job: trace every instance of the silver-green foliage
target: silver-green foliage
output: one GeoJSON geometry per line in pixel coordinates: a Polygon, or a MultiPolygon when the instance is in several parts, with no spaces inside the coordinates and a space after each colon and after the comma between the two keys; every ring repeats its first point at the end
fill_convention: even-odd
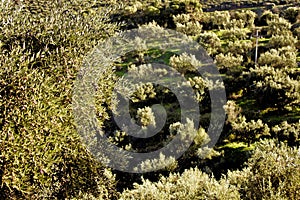
{"type": "Polygon", "coordinates": [[[227,11],[217,11],[209,13],[209,21],[213,23],[214,25],[218,26],[218,29],[222,29],[226,28],[228,23],[230,23],[230,13],[227,11]]]}
{"type": "Polygon", "coordinates": [[[279,17],[278,18],[270,19],[272,20],[267,20],[268,28],[268,34],[269,36],[281,34],[285,33],[290,32],[291,26],[292,26],[290,22],[283,18],[279,17]]]}
{"type": "Polygon", "coordinates": [[[266,66],[262,67],[250,68],[250,75],[253,79],[255,95],[258,97],[263,105],[271,105],[276,106],[281,109],[291,105],[295,105],[299,104],[300,98],[300,85],[299,79],[295,79],[292,75],[294,73],[288,69],[290,68],[277,69],[271,66],[266,66]]]}
{"type": "Polygon", "coordinates": [[[134,189],[130,190],[125,190],[121,195],[121,199],[138,199],[153,200],[170,199],[175,200],[180,199],[184,200],[197,199],[240,199],[239,194],[236,187],[232,186],[225,180],[218,181],[214,178],[200,171],[200,170],[196,168],[187,170],[181,175],[177,173],[171,174],[167,177],[161,177],[158,182],[151,182],[148,180],[142,179],[142,184],[135,184],[134,189]]]}
{"type": "Polygon", "coordinates": [[[273,127],[272,130],[280,140],[280,141],[284,141],[286,140],[293,144],[298,143],[300,138],[299,136],[300,130],[300,120],[296,123],[289,123],[286,121],[281,122],[280,124],[273,127]]]}
{"type": "Polygon", "coordinates": [[[207,81],[205,81],[202,77],[198,76],[196,76],[192,78],[188,78],[190,79],[188,80],[190,84],[193,88],[196,94],[196,100],[199,102],[201,102],[205,97],[206,90],[207,86],[207,81]]]}
{"type": "Polygon", "coordinates": [[[247,39],[248,35],[249,31],[250,32],[249,30],[235,27],[232,27],[228,29],[222,31],[222,38],[228,40],[232,41],[243,40],[247,39]]]}
{"type": "Polygon", "coordinates": [[[217,35],[213,32],[209,32],[207,31],[203,33],[202,33],[197,36],[197,40],[205,49],[209,55],[211,55],[215,54],[220,51],[221,45],[221,41],[217,35]]]}
{"type": "Polygon", "coordinates": [[[250,52],[253,47],[253,44],[251,42],[247,41],[243,41],[237,40],[239,41],[233,41],[235,42],[230,41],[228,44],[226,51],[229,52],[234,55],[245,55],[250,52]]]}
{"type": "Polygon", "coordinates": [[[200,34],[202,29],[202,26],[198,21],[192,20],[189,14],[179,14],[181,15],[174,16],[173,19],[175,23],[176,27],[176,31],[183,33],[187,35],[191,35],[192,36],[200,34]]]}
{"type": "MultiPolygon", "coordinates": [[[[276,68],[283,68],[287,67],[292,68],[297,66],[297,51],[295,47],[290,46],[286,46],[278,49],[272,49],[260,55],[259,59],[258,60],[258,64],[261,66],[267,65],[276,68]]],[[[272,42],[272,41],[273,40],[269,41],[272,42]]]]}
{"type": "MultiPolygon", "coordinates": [[[[231,17],[233,19],[242,20],[246,26],[246,27],[251,28],[254,26],[254,22],[256,17],[257,17],[257,14],[254,12],[250,10],[238,10],[234,12],[231,17]]],[[[240,27],[243,28],[245,27],[240,27]]]]}
{"type": "Polygon", "coordinates": [[[170,58],[170,65],[179,72],[183,74],[187,73],[188,72],[194,72],[198,69],[197,68],[201,66],[201,62],[194,56],[196,55],[192,55],[185,53],[180,54],[182,55],[177,56],[175,55],[170,58]]]}
{"type": "Polygon", "coordinates": [[[294,48],[298,41],[298,39],[293,36],[291,32],[290,34],[274,35],[271,37],[268,43],[269,48],[279,48],[289,46],[294,48]]]}
{"type": "Polygon", "coordinates": [[[12,1],[3,0],[0,4],[0,88],[0,136],[0,152],[1,184],[0,189],[1,198],[31,199],[36,198],[58,198],[73,197],[82,192],[91,191],[92,194],[101,198],[112,198],[115,194],[114,186],[115,181],[103,175],[104,167],[97,163],[84,147],[76,131],[72,116],[71,102],[73,81],[86,53],[94,47],[98,41],[114,33],[118,26],[108,23],[107,9],[93,7],[93,1],[54,1],[50,3],[46,1],[19,1],[18,5],[12,1]]]}
{"type": "Polygon", "coordinates": [[[280,199],[300,199],[299,189],[300,191],[300,149],[295,147],[289,147],[283,143],[279,144],[271,140],[265,140],[258,143],[258,144],[247,164],[247,167],[240,171],[235,171],[227,173],[227,179],[231,185],[238,186],[242,199],[273,199],[271,200],[280,199]]]}
{"type": "Polygon", "coordinates": [[[256,120],[258,121],[252,120],[251,120],[247,122],[247,120],[245,116],[241,114],[241,108],[237,106],[235,102],[230,100],[229,100],[225,106],[224,107],[225,111],[227,114],[227,122],[231,125],[232,129],[231,131],[241,140],[248,141],[248,145],[252,142],[259,139],[259,138],[263,136],[270,135],[270,129],[267,124],[263,123],[261,119],[256,120]]]}
{"type": "MultiPolygon", "coordinates": [[[[186,153],[185,153],[184,157],[193,156],[191,157],[196,156],[201,159],[211,159],[211,158],[219,155],[219,152],[216,151],[212,148],[207,147],[206,145],[210,140],[209,136],[206,132],[204,128],[200,127],[199,129],[195,129],[193,121],[192,121],[188,119],[186,124],[183,124],[179,122],[174,123],[169,126],[170,134],[171,134],[171,138],[178,134],[181,136],[181,140],[184,141],[188,141],[192,139],[193,139],[193,143],[186,153]]],[[[177,147],[178,150],[181,147],[177,147]]]]}
{"type": "Polygon", "coordinates": [[[147,106],[143,108],[138,108],[137,112],[137,116],[135,117],[137,117],[139,122],[142,126],[142,127],[146,127],[150,125],[154,126],[156,125],[155,118],[154,114],[151,108],[147,106]]]}
{"type": "Polygon", "coordinates": [[[225,55],[222,53],[217,55],[215,61],[216,59],[216,64],[219,69],[226,69],[235,68],[241,66],[243,61],[243,56],[241,55],[234,55],[231,53],[225,54],[225,55]]]}

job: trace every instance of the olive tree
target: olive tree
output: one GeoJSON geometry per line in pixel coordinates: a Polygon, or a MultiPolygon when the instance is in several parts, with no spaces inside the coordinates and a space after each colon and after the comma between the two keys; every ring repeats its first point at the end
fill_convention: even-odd
{"type": "Polygon", "coordinates": [[[190,14],[180,14],[176,16],[173,16],[173,19],[175,23],[176,27],[176,31],[183,33],[187,35],[189,35],[193,36],[201,33],[202,29],[202,25],[197,21],[191,18],[190,14]]]}
{"type": "Polygon", "coordinates": [[[213,24],[217,26],[219,30],[222,29],[223,29],[228,25],[226,24],[230,23],[230,15],[228,11],[216,11],[211,13],[210,14],[210,20],[213,24]]]}
{"type": "Polygon", "coordinates": [[[248,53],[252,50],[253,46],[253,44],[251,42],[247,41],[242,41],[238,40],[233,42],[231,41],[229,42],[227,48],[226,47],[226,52],[229,52],[233,54],[234,55],[240,55],[247,56],[248,53]]]}
{"type": "Polygon", "coordinates": [[[270,38],[270,39],[268,43],[268,47],[271,48],[280,48],[289,46],[291,47],[295,47],[298,41],[298,39],[294,37],[292,33],[288,34],[274,35],[270,38]]]}
{"type": "Polygon", "coordinates": [[[285,19],[281,17],[273,19],[270,20],[267,20],[268,30],[268,34],[269,36],[283,34],[289,32],[290,32],[291,26],[292,26],[290,22],[285,19]]]}
{"type": "Polygon", "coordinates": [[[236,68],[240,66],[242,66],[241,65],[243,61],[243,56],[239,55],[233,55],[232,53],[228,53],[224,55],[223,53],[219,54],[218,54],[215,59],[216,60],[216,64],[219,69],[228,70],[236,68]]]}
{"type": "Polygon", "coordinates": [[[273,140],[263,140],[257,144],[252,156],[246,164],[247,167],[236,171],[228,172],[226,180],[231,184],[239,188],[240,196],[243,199],[299,199],[300,197],[299,191],[300,187],[300,167],[299,169],[300,159],[299,148],[292,148],[283,143],[279,143],[273,140]]]}
{"type": "Polygon", "coordinates": [[[258,60],[258,64],[261,66],[267,65],[276,68],[285,68],[285,67],[289,68],[293,68],[297,66],[297,54],[296,49],[290,46],[286,46],[288,47],[284,47],[277,49],[272,49],[260,55],[259,59],[258,60]]]}
{"type": "Polygon", "coordinates": [[[230,100],[227,103],[224,107],[226,113],[228,117],[227,118],[227,123],[230,124],[231,128],[230,132],[235,136],[235,138],[243,141],[248,143],[248,147],[252,143],[256,141],[260,138],[267,135],[270,135],[270,129],[268,125],[264,123],[263,123],[261,119],[256,120],[258,121],[253,120],[247,121],[246,116],[242,115],[242,111],[240,107],[236,105],[236,103],[235,102],[230,100]]]}
{"type": "Polygon", "coordinates": [[[213,32],[205,32],[200,34],[199,34],[196,40],[204,47],[209,55],[213,55],[220,51],[221,45],[221,41],[217,35],[213,32]]]}
{"type": "Polygon", "coordinates": [[[300,16],[300,9],[297,7],[291,7],[287,8],[284,12],[284,18],[288,20],[289,22],[293,24],[293,23],[298,22],[296,21],[300,19],[298,19],[300,16]]]}
{"type": "Polygon", "coordinates": [[[259,101],[260,105],[264,107],[271,106],[278,108],[279,110],[283,110],[290,106],[299,104],[300,100],[300,84],[299,79],[294,78],[289,75],[286,69],[275,69],[272,67],[265,66],[263,67],[250,68],[250,75],[253,81],[253,89],[254,95],[259,101]]]}

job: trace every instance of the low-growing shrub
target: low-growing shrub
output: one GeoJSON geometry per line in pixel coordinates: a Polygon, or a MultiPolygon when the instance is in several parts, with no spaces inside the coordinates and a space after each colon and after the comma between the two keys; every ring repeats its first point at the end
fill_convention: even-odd
{"type": "Polygon", "coordinates": [[[122,194],[120,199],[144,199],[148,200],[161,199],[187,199],[185,200],[194,199],[240,199],[239,194],[236,187],[230,185],[224,180],[219,182],[212,177],[200,171],[200,170],[198,168],[186,170],[182,175],[178,174],[171,174],[167,177],[161,177],[158,182],[151,182],[148,180],[143,179],[141,184],[135,184],[134,189],[130,190],[125,190],[122,194]]]}
{"type": "Polygon", "coordinates": [[[300,148],[292,148],[283,143],[279,144],[271,140],[265,140],[257,144],[252,156],[249,160],[246,168],[240,171],[229,172],[226,179],[233,185],[238,187],[242,199],[299,199],[300,197],[299,191],[300,187],[300,148]]]}

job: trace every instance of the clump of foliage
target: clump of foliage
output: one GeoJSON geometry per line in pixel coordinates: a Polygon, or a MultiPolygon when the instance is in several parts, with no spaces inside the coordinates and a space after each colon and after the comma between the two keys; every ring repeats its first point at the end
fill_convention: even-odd
{"type": "Polygon", "coordinates": [[[259,59],[258,60],[258,64],[261,66],[267,65],[272,67],[275,68],[283,68],[287,67],[291,68],[296,67],[297,63],[296,61],[297,57],[296,53],[295,48],[294,48],[290,46],[286,46],[288,47],[284,47],[277,49],[272,49],[260,55],[259,59]]]}
{"type": "Polygon", "coordinates": [[[279,141],[287,141],[289,145],[293,146],[299,144],[300,123],[300,121],[296,123],[289,123],[286,121],[284,121],[280,123],[280,124],[273,127],[272,130],[275,134],[279,141]]]}
{"type": "Polygon", "coordinates": [[[284,13],[283,17],[288,20],[291,24],[296,23],[299,19],[300,15],[300,11],[299,7],[290,7],[286,9],[284,13]]]}
{"type": "Polygon", "coordinates": [[[150,125],[155,126],[155,117],[153,112],[151,108],[147,106],[143,108],[138,108],[137,113],[137,117],[139,121],[139,123],[143,126],[141,127],[146,127],[150,125]]]}
{"type": "Polygon", "coordinates": [[[276,48],[287,47],[287,46],[291,47],[295,47],[296,43],[297,43],[297,39],[291,34],[286,34],[284,35],[273,35],[270,39],[268,43],[268,47],[271,48],[276,48]]]}
{"type": "Polygon", "coordinates": [[[300,167],[299,169],[300,161],[299,159],[300,155],[300,149],[289,147],[283,143],[277,143],[271,140],[264,140],[258,144],[247,164],[247,167],[240,171],[229,172],[227,178],[230,184],[237,186],[242,199],[299,199],[300,179],[300,167]]]}
{"type": "Polygon", "coordinates": [[[190,55],[186,53],[184,53],[180,55],[179,56],[175,55],[170,58],[170,65],[179,72],[183,74],[187,73],[188,72],[192,72],[196,71],[197,68],[202,65],[201,64],[200,61],[197,60],[195,56],[196,55],[190,55]]]}
{"type": "Polygon", "coordinates": [[[272,20],[267,20],[268,28],[268,35],[270,36],[274,35],[283,34],[290,31],[291,27],[291,23],[283,18],[279,17],[280,18],[270,19],[272,20]]]}
{"type": "Polygon", "coordinates": [[[239,138],[239,140],[248,142],[248,146],[250,146],[250,143],[256,141],[260,138],[267,135],[270,135],[270,129],[267,124],[264,124],[261,119],[256,120],[251,120],[248,123],[246,117],[241,114],[242,110],[242,109],[238,107],[235,103],[235,102],[230,100],[227,103],[224,107],[225,110],[228,116],[227,121],[231,126],[231,134],[233,134],[235,138],[239,138]]]}
{"type": "MultiPolygon", "coordinates": [[[[174,16],[181,14],[196,13],[202,13],[202,6],[200,2],[195,0],[189,0],[167,1],[146,1],[130,0],[124,2],[124,7],[120,6],[118,3],[114,2],[116,4],[120,7],[116,9],[119,11],[113,15],[113,21],[121,22],[125,22],[123,25],[125,29],[128,28],[136,28],[142,24],[146,24],[150,22],[155,21],[162,27],[175,28],[176,26],[173,20],[174,16]]],[[[190,22],[188,27],[193,27],[199,25],[199,23],[190,22]]]]}
{"type": "Polygon", "coordinates": [[[89,192],[93,196],[101,198],[112,198],[116,195],[114,175],[108,176],[103,166],[95,160],[86,150],[77,134],[71,111],[72,83],[86,53],[96,45],[98,41],[114,33],[118,26],[109,23],[104,8],[94,7],[93,1],[55,1],[50,3],[45,1],[21,1],[17,4],[12,1],[4,1],[0,2],[0,64],[1,68],[0,73],[0,133],[1,137],[0,160],[1,178],[0,198],[67,198],[75,197],[81,193],[89,192]]]}
{"type": "Polygon", "coordinates": [[[243,56],[239,55],[234,55],[231,53],[225,54],[225,55],[222,53],[217,55],[215,61],[216,59],[216,64],[219,70],[220,69],[224,70],[229,70],[231,68],[235,68],[240,67],[243,61],[243,56]]]}
{"type": "Polygon", "coordinates": [[[201,172],[198,168],[186,170],[182,175],[178,174],[179,173],[171,174],[167,177],[161,177],[158,182],[152,182],[146,179],[142,179],[142,184],[135,184],[134,189],[130,190],[125,190],[121,195],[121,199],[145,199],[149,200],[160,199],[239,199],[239,194],[236,187],[230,185],[224,180],[219,182],[205,173],[201,172]]]}
{"type": "Polygon", "coordinates": [[[262,103],[262,107],[270,106],[274,106],[281,110],[283,110],[289,106],[298,104],[300,99],[299,98],[299,80],[294,78],[287,68],[279,69],[272,67],[265,66],[263,67],[250,68],[250,76],[253,81],[254,85],[253,89],[255,93],[254,94],[258,98],[260,103],[262,103]]]}
{"type": "MultiPolygon", "coordinates": [[[[289,4],[295,0],[262,2],[241,0],[232,2],[225,0],[217,3],[213,1],[181,0],[172,1],[150,0],[145,1],[128,0],[121,3],[109,0],[99,1],[86,0],[56,1],[50,3],[45,1],[17,1],[3,0],[0,4],[0,136],[0,199],[30,199],[34,198],[83,199],[238,199],[299,199],[299,148],[287,147],[299,145],[299,104],[300,100],[298,63],[299,59],[299,8],[289,4]],[[227,121],[219,142],[230,149],[224,153],[208,146],[207,121],[211,118],[209,90],[224,89],[224,83],[201,77],[196,69],[202,65],[194,56],[186,53],[180,54],[159,49],[144,49],[144,41],[137,37],[136,43],[141,50],[123,55],[99,77],[95,99],[97,119],[105,134],[114,145],[132,152],[143,152],[156,150],[166,145],[178,134],[183,141],[190,141],[191,134],[195,136],[189,149],[177,160],[171,156],[164,155],[142,162],[136,167],[136,171],[160,170],[144,174],[145,178],[141,179],[141,174],[129,174],[108,169],[94,159],[86,149],[79,137],[72,117],[71,102],[73,83],[87,53],[101,41],[112,35],[118,28],[131,29],[150,22],[156,26],[171,28],[188,35],[202,45],[214,59],[224,79],[229,100],[224,108],[227,113],[227,121]],[[187,81],[181,84],[194,90],[201,113],[200,125],[196,127],[192,120],[187,119],[186,123],[179,122],[181,113],[178,101],[170,89],[150,82],[123,85],[124,94],[130,97],[130,115],[145,131],[156,126],[158,122],[166,120],[165,125],[157,135],[147,139],[130,137],[126,132],[115,124],[112,115],[116,102],[112,93],[120,77],[126,72],[145,77],[152,75],[162,78],[169,72],[154,66],[150,62],[169,65],[182,74],[187,81]],[[229,172],[226,176],[215,179],[212,174],[224,173],[234,162],[240,170],[229,172]],[[256,28],[261,29],[258,41],[258,64],[254,66],[256,28]],[[245,168],[237,160],[245,160],[253,153],[245,168]],[[258,140],[266,137],[276,138],[279,142],[258,140]],[[243,150],[238,147],[232,155],[234,144],[242,144],[243,150]],[[150,107],[154,104],[163,104],[165,111],[159,107],[150,107]],[[244,6],[254,8],[234,10],[244,6]],[[118,194],[116,188],[125,191],[118,194]],[[111,22],[121,22],[120,26],[111,22]]],[[[128,158],[120,154],[121,165],[128,158]]],[[[206,78],[215,76],[207,73],[206,78]]]]}
{"type": "Polygon", "coordinates": [[[206,32],[199,34],[196,39],[205,49],[209,55],[213,55],[219,52],[221,48],[221,41],[217,35],[213,32],[210,32],[206,31],[206,32]]]}
{"type": "Polygon", "coordinates": [[[231,40],[228,44],[227,49],[226,47],[226,52],[228,52],[232,54],[237,56],[239,55],[243,55],[244,57],[249,55],[249,53],[252,49],[253,48],[253,44],[251,42],[247,41],[242,41],[238,40],[233,42],[231,40]]]}
{"type": "Polygon", "coordinates": [[[187,35],[189,35],[193,36],[199,34],[200,31],[201,33],[202,26],[198,21],[192,20],[191,19],[190,15],[186,14],[179,14],[181,15],[174,16],[174,20],[176,27],[176,31],[183,33],[187,35]]]}

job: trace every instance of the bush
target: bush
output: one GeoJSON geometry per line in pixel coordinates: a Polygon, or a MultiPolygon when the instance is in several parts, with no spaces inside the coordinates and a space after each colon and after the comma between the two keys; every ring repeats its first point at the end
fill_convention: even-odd
{"type": "Polygon", "coordinates": [[[235,42],[230,41],[228,44],[226,51],[227,52],[228,52],[236,56],[239,55],[247,56],[248,53],[252,50],[253,46],[253,44],[251,42],[247,41],[241,41],[237,40],[239,41],[233,41],[235,42]]]}
{"type": "Polygon", "coordinates": [[[217,11],[209,13],[209,20],[213,25],[217,26],[219,30],[222,29],[226,28],[227,24],[230,23],[230,15],[228,11],[217,11]]]}
{"type": "Polygon", "coordinates": [[[253,142],[258,140],[260,138],[267,135],[270,135],[270,130],[267,124],[263,123],[261,119],[256,120],[258,121],[252,120],[249,122],[247,122],[246,117],[241,114],[242,111],[241,108],[236,105],[234,101],[228,101],[226,105],[224,107],[225,111],[227,114],[227,123],[231,125],[231,131],[230,131],[239,141],[243,141],[248,143],[248,147],[253,142]]]}
{"type": "Polygon", "coordinates": [[[222,34],[222,38],[230,41],[245,40],[248,36],[249,30],[238,28],[236,28],[234,27],[229,29],[223,30],[222,34]]]}
{"type": "Polygon", "coordinates": [[[284,18],[288,20],[289,20],[289,22],[293,24],[294,23],[298,21],[300,16],[300,9],[297,7],[291,7],[287,9],[284,12],[284,18]]]}
{"type": "Polygon", "coordinates": [[[218,54],[215,59],[216,60],[216,64],[219,69],[223,69],[230,70],[230,69],[240,67],[243,61],[243,56],[239,55],[234,56],[232,53],[225,54],[225,56],[223,53],[219,54],[218,54]]]}
{"type": "Polygon", "coordinates": [[[147,200],[162,199],[187,199],[185,200],[194,199],[239,199],[239,194],[236,187],[231,186],[224,180],[218,182],[213,178],[202,172],[196,168],[194,169],[185,170],[185,171],[182,175],[178,174],[171,174],[167,177],[161,177],[159,181],[154,183],[144,179],[142,180],[142,184],[134,184],[134,189],[130,190],[125,190],[122,194],[120,199],[143,199],[147,200]]]}
{"type": "Polygon", "coordinates": [[[217,35],[213,32],[205,32],[198,35],[196,41],[197,39],[197,42],[204,47],[209,55],[213,55],[219,52],[219,51],[221,47],[221,41],[217,35]]]}
{"type": "Polygon", "coordinates": [[[298,104],[300,100],[300,94],[299,96],[300,89],[299,80],[295,79],[289,75],[286,69],[275,69],[272,67],[263,66],[265,67],[258,67],[250,69],[250,73],[253,80],[254,92],[254,96],[258,99],[262,107],[271,106],[276,106],[279,110],[283,110],[289,106],[298,104]]]}
{"type": "Polygon", "coordinates": [[[176,27],[176,31],[183,33],[187,35],[189,35],[194,36],[200,34],[202,30],[202,25],[197,21],[192,19],[190,14],[181,14],[179,15],[173,16],[173,19],[175,23],[176,27]]]}
{"type": "Polygon", "coordinates": [[[300,188],[300,148],[292,148],[283,143],[278,144],[273,141],[264,140],[258,144],[252,156],[249,160],[246,168],[241,171],[229,172],[227,177],[230,184],[237,186],[241,195],[242,199],[298,199],[300,198],[299,190],[300,188]]]}
{"type": "Polygon", "coordinates": [[[154,126],[156,125],[155,121],[155,117],[153,112],[151,108],[147,106],[143,108],[138,108],[137,112],[137,116],[136,116],[140,125],[145,128],[150,125],[154,126]]]}
{"type": "Polygon", "coordinates": [[[258,64],[261,66],[267,65],[275,68],[293,68],[297,66],[297,52],[295,48],[288,46],[287,47],[283,47],[278,49],[272,49],[260,55],[259,59],[258,60],[258,64]]]}
{"type": "Polygon", "coordinates": [[[280,18],[277,18],[270,20],[267,21],[268,27],[268,34],[269,36],[281,34],[285,33],[290,31],[292,25],[291,24],[291,23],[283,18],[279,17],[280,18]]]}
{"type": "Polygon", "coordinates": [[[288,141],[288,144],[291,145],[295,145],[299,143],[299,139],[300,139],[299,135],[300,131],[300,120],[299,122],[290,124],[286,121],[285,121],[280,124],[273,127],[272,130],[275,134],[275,135],[279,140],[280,141],[288,141]]]}
{"type": "Polygon", "coordinates": [[[201,62],[196,59],[195,55],[189,55],[186,53],[184,53],[178,56],[175,55],[170,58],[170,65],[179,72],[183,74],[187,73],[188,72],[195,72],[200,65],[201,67],[201,62]]]}
{"type": "Polygon", "coordinates": [[[265,11],[264,11],[260,17],[259,16],[258,22],[257,22],[259,26],[266,26],[268,25],[268,21],[274,20],[278,20],[279,16],[278,14],[275,14],[270,11],[271,10],[267,10],[265,11]]]}
{"type": "MultiPolygon", "coordinates": [[[[231,18],[234,19],[243,21],[244,25],[246,25],[246,27],[251,28],[254,26],[254,22],[257,15],[256,13],[250,10],[241,10],[233,12],[231,18]]],[[[245,27],[240,27],[243,28],[245,27]]]]}
{"type": "Polygon", "coordinates": [[[36,198],[67,198],[75,197],[81,193],[88,192],[99,198],[113,198],[116,194],[114,177],[106,177],[104,172],[105,168],[95,160],[86,150],[78,136],[72,116],[71,101],[73,81],[86,53],[96,45],[97,41],[105,38],[116,30],[116,25],[108,23],[109,19],[105,14],[104,8],[93,7],[92,1],[55,1],[51,3],[44,1],[20,1],[18,5],[10,1],[1,1],[0,6],[0,50],[1,54],[0,61],[1,68],[0,73],[0,121],[1,143],[0,153],[1,183],[0,190],[1,198],[31,199],[36,198]]]}
{"type": "Polygon", "coordinates": [[[292,34],[283,34],[281,35],[273,35],[270,39],[268,43],[268,47],[271,48],[280,48],[289,46],[294,48],[298,40],[296,39],[298,38],[294,38],[292,34]]]}

